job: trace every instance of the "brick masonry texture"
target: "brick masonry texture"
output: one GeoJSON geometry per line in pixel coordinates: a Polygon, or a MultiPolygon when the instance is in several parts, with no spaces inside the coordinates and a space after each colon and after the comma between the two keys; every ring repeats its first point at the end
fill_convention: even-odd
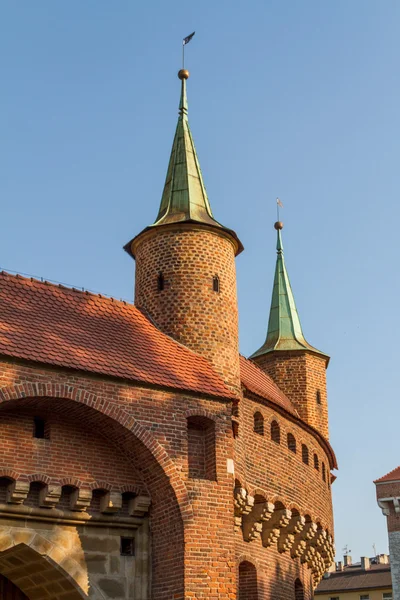
{"type": "Polygon", "coordinates": [[[390,556],[391,572],[393,591],[393,600],[399,600],[400,596],[400,533],[400,529],[389,531],[389,550],[390,556]]]}
{"type": "Polygon", "coordinates": [[[329,440],[328,417],[328,409],[326,387],[326,363],[325,359],[309,352],[272,352],[256,358],[255,362],[266,372],[293,403],[302,419],[319,431],[325,438],[329,440]],[[317,402],[317,390],[319,393],[320,403],[317,402]]]}
{"type": "Polygon", "coordinates": [[[228,237],[214,230],[199,227],[183,225],[165,228],[158,227],[142,235],[136,243],[135,257],[136,261],[135,305],[145,311],[155,323],[159,329],[187,347],[208,359],[228,386],[239,393],[240,387],[238,337],[238,316],[234,246],[228,237]],[[213,291],[213,278],[216,274],[219,278],[220,293],[213,291]],[[160,291],[157,286],[159,273],[163,273],[164,289],[160,291]]]}
{"type": "MultiPolygon", "coordinates": [[[[304,515],[308,514],[331,532],[332,524],[330,490],[313,466],[302,464],[299,448],[302,441],[328,465],[328,459],[317,439],[295,422],[263,403],[262,399],[246,398],[239,402],[239,437],[233,439],[231,422],[232,402],[140,386],[117,380],[56,368],[48,368],[3,359],[0,371],[0,432],[5,441],[0,468],[19,477],[36,471],[55,479],[79,478],[87,482],[103,477],[118,488],[125,484],[144,488],[152,500],[150,516],[152,567],[151,598],[164,600],[188,598],[222,600],[238,598],[239,564],[245,560],[256,566],[258,598],[265,599],[279,592],[282,599],[293,600],[294,579],[301,577],[307,598],[311,598],[312,583],[310,570],[287,553],[280,554],[275,545],[265,549],[258,540],[245,542],[241,530],[233,532],[233,490],[236,478],[227,471],[227,459],[234,459],[237,479],[252,493],[264,494],[269,501],[278,501],[304,515]],[[215,479],[189,477],[188,424],[194,418],[207,425],[212,422],[215,435],[215,479]],[[34,413],[50,418],[50,440],[33,440],[31,426],[34,413]],[[281,445],[269,439],[269,422],[276,418],[281,428],[281,445]],[[253,433],[253,414],[257,409],[264,417],[264,436],[253,433]],[[286,436],[289,431],[296,437],[298,451],[295,456],[286,446],[286,436]],[[54,458],[54,465],[42,450],[43,446],[50,446],[54,443],[55,447],[47,450],[54,458]],[[21,452],[17,452],[13,436],[17,435],[21,452]],[[88,431],[95,432],[89,439],[88,431]]],[[[206,453],[207,441],[200,451],[206,453]]]]}

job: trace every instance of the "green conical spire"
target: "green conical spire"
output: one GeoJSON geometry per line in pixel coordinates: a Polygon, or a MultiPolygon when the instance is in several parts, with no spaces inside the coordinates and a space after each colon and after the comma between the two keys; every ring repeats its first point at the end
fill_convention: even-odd
{"type": "Polygon", "coordinates": [[[235,254],[238,254],[244,249],[235,232],[225,227],[215,220],[211,209],[204,183],[188,120],[188,108],[186,90],[186,82],[189,76],[189,72],[184,69],[179,71],[178,76],[181,81],[181,91],[179,107],[179,115],[159,211],[155,222],[126,244],[123,248],[134,258],[134,246],[138,238],[145,232],[154,228],[182,223],[196,223],[222,230],[230,236],[235,246],[235,254]]]}
{"type": "Polygon", "coordinates": [[[188,109],[186,91],[186,82],[189,75],[188,71],[182,70],[178,75],[181,80],[181,94],[179,108],[179,116],[174,139],[164,188],[158,215],[154,225],[160,225],[185,221],[196,221],[219,227],[222,226],[214,219],[209,202],[188,121],[188,109]]]}
{"type": "Polygon", "coordinates": [[[251,358],[257,357],[273,351],[285,351],[308,350],[324,356],[329,357],[309,344],[305,339],[302,330],[284,259],[281,232],[283,226],[280,221],[274,224],[277,231],[277,258],[268,327],[267,336],[265,342],[262,347],[253,354],[251,358]]]}

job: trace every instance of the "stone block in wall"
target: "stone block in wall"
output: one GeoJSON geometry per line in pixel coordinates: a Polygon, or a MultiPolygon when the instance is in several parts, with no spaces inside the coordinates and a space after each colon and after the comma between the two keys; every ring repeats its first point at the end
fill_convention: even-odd
{"type": "Polygon", "coordinates": [[[140,495],[130,499],[128,509],[129,515],[135,517],[142,517],[148,514],[151,503],[151,498],[144,495],[140,495]]]}
{"type": "Polygon", "coordinates": [[[39,507],[46,508],[54,508],[58,503],[60,499],[62,491],[62,487],[58,486],[45,485],[39,492],[39,507]]]}
{"type": "Polygon", "coordinates": [[[7,503],[14,504],[22,504],[28,495],[30,486],[29,482],[19,481],[15,481],[9,484],[7,491],[7,503]]]}
{"type": "Polygon", "coordinates": [[[83,489],[79,488],[74,490],[71,494],[70,499],[70,509],[73,511],[85,511],[90,505],[92,497],[92,491],[89,489],[83,489]]]}
{"type": "Polygon", "coordinates": [[[122,506],[122,494],[119,492],[107,492],[100,498],[100,512],[105,513],[112,513],[116,512],[120,510],[122,506]]]}

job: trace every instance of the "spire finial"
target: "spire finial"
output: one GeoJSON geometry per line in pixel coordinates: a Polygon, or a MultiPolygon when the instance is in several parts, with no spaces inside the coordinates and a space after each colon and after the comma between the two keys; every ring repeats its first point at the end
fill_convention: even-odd
{"type": "Polygon", "coordinates": [[[283,223],[282,221],[279,221],[275,222],[274,227],[277,232],[277,250],[278,254],[282,254],[283,252],[283,247],[281,235],[281,231],[283,228],[283,223]]]}
{"type": "Polygon", "coordinates": [[[188,111],[188,107],[186,91],[186,81],[189,77],[189,71],[185,69],[181,69],[178,73],[178,77],[182,83],[181,90],[181,94],[179,108],[179,113],[181,117],[183,116],[187,118],[188,111]]]}

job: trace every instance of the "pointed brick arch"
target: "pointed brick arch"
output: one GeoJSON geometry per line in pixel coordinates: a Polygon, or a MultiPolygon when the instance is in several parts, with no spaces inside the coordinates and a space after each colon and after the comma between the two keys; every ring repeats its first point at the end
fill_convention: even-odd
{"type": "Polygon", "coordinates": [[[50,383],[33,382],[0,388],[0,405],[13,401],[41,398],[56,398],[69,400],[88,407],[112,419],[132,434],[140,442],[145,446],[162,469],[167,477],[177,499],[181,515],[184,522],[190,519],[193,515],[191,503],[185,485],[174,464],[163,447],[157,442],[150,432],[139,423],[136,419],[121,408],[102,401],[94,394],[75,386],[50,383]]]}

